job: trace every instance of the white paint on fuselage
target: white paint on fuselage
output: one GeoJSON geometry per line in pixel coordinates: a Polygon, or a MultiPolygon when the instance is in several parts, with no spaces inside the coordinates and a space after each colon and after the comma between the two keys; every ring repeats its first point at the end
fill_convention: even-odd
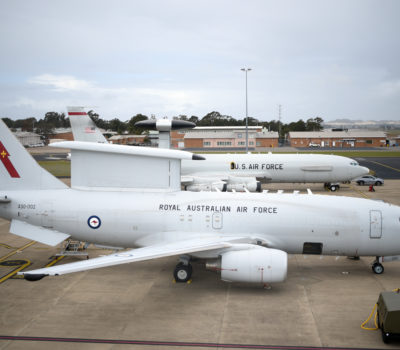
{"type": "Polygon", "coordinates": [[[101,192],[67,189],[46,191],[8,191],[9,204],[0,205],[0,216],[10,219],[16,219],[40,226],[49,226],[55,230],[69,234],[79,240],[107,245],[129,247],[154,245],[194,237],[202,237],[217,233],[221,235],[253,237],[265,241],[271,247],[283,250],[289,253],[302,253],[304,242],[323,243],[323,254],[332,255],[400,255],[400,207],[386,203],[357,198],[317,195],[221,193],[204,192],[196,194],[196,200],[191,192],[176,192],[160,194],[128,192],[101,192]],[[370,210],[382,211],[382,237],[378,239],[370,238],[370,210]],[[88,225],[88,218],[94,215],[101,219],[101,226],[95,230],[88,225]],[[51,222],[45,222],[46,215],[52,216],[51,222]]]}
{"type": "Polygon", "coordinates": [[[263,177],[269,182],[336,182],[349,181],[359,176],[367,174],[369,170],[365,167],[359,166],[357,162],[350,158],[335,155],[313,154],[283,154],[279,153],[271,154],[208,154],[204,155],[206,160],[201,161],[183,160],[181,172],[182,176],[243,176],[253,176],[261,178],[263,177]]]}

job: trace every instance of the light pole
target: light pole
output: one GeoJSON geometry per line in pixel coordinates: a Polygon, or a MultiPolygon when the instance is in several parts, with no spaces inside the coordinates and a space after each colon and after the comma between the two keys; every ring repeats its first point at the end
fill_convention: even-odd
{"type": "Polygon", "coordinates": [[[253,70],[250,68],[242,68],[241,70],[245,72],[246,90],[246,153],[248,153],[248,97],[247,80],[247,72],[253,70]]]}

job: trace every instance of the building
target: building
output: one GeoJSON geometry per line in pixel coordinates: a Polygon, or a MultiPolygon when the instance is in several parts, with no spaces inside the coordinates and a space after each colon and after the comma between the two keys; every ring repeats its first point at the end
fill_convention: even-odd
{"type": "Polygon", "coordinates": [[[145,143],[145,139],[147,135],[114,135],[108,139],[109,142],[113,144],[133,145],[142,145],[145,143]]]}
{"type": "MultiPolygon", "coordinates": [[[[195,127],[194,129],[186,130],[184,136],[184,149],[205,149],[244,150],[246,147],[246,126],[222,126],[220,127],[195,127]]],[[[274,147],[278,146],[278,132],[270,132],[261,126],[248,126],[248,146],[251,151],[257,148],[274,147]]]]}
{"type": "Polygon", "coordinates": [[[31,132],[21,131],[15,131],[14,134],[23,146],[28,147],[33,147],[44,146],[44,144],[39,135],[35,133],[31,132]]]}
{"type": "Polygon", "coordinates": [[[386,147],[386,135],[384,131],[358,130],[345,130],[341,129],[337,131],[332,130],[313,132],[289,132],[288,136],[288,140],[291,146],[300,148],[305,147],[318,147],[341,148],[382,147],[386,147]]]}
{"type": "Polygon", "coordinates": [[[71,128],[58,128],[53,130],[53,133],[48,135],[49,143],[57,142],[62,141],[72,141],[74,140],[71,128]]]}

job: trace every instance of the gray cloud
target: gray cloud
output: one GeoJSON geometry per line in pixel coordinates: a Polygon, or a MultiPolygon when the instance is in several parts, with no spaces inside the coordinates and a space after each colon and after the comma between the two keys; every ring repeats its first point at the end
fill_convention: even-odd
{"type": "Polygon", "coordinates": [[[182,114],[202,116],[214,109],[237,118],[244,117],[244,73],[239,70],[244,66],[254,68],[249,74],[249,114],[263,120],[277,119],[277,104],[283,104],[283,121],[288,122],[302,118],[320,116],[327,120],[344,117],[358,119],[396,119],[400,117],[399,25],[400,2],[372,0],[340,1],[203,1],[199,2],[150,0],[146,2],[118,1],[70,1],[66,2],[42,1],[31,2],[6,0],[0,3],[0,40],[2,51],[0,58],[0,115],[15,118],[33,116],[40,118],[49,110],[64,111],[66,105],[74,104],[96,106],[104,118],[119,117],[126,120],[136,113],[156,114],[161,117],[182,114]]]}

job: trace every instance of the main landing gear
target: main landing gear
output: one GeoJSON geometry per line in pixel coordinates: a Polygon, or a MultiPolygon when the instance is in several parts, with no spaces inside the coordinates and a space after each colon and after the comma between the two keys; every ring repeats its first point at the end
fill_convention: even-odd
{"type": "Polygon", "coordinates": [[[380,261],[381,261],[379,257],[376,257],[376,260],[373,262],[372,267],[372,271],[376,274],[382,274],[384,272],[384,268],[380,261]]]}
{"type": "Polygon", "coordinates": [[[175,281],[179,283],[184,283],[190,281],[192,274],[192,270],[193,272],[192,266],[190,263],[190,258],[185,256],[181,257],[180,256],[180,261],[176,266],[173,274],[174,274],[175,281]]]}
{"type": "Polygon", "coordinates": [[[340,189],[340,187],[339,183],[324,183],[324,188],[329,190],[333,192],[334,192],[340,189]]]}

